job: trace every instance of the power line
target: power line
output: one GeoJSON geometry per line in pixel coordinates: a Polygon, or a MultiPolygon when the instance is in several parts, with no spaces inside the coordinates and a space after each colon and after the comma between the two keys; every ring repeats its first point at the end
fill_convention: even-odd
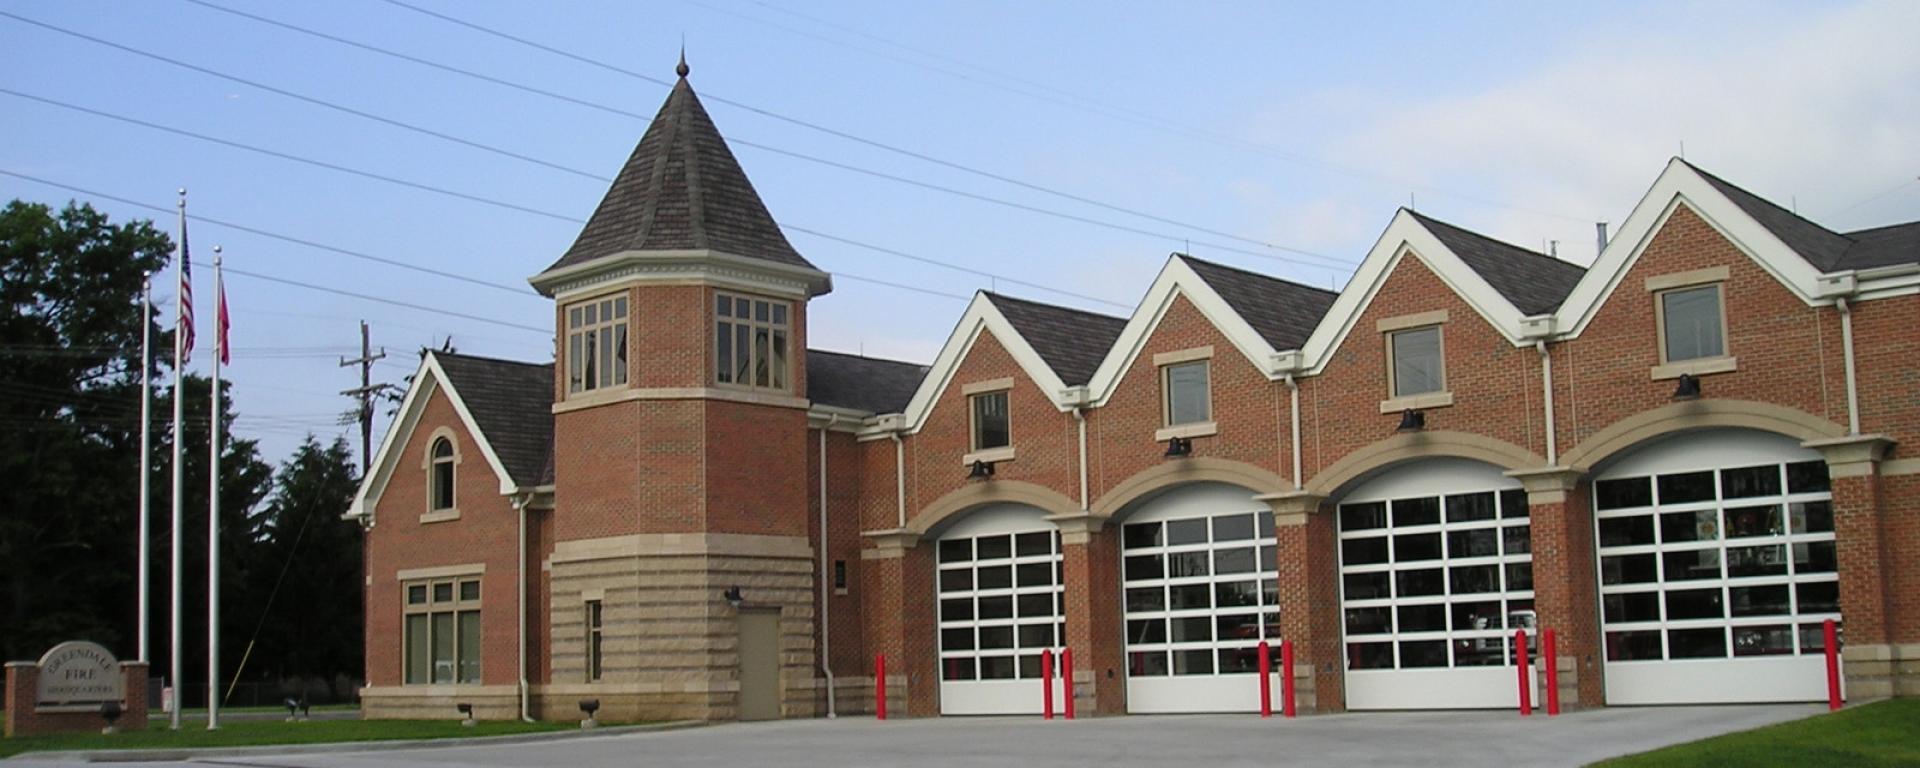
{"type": "Polygon", "coordinates": [[[566,215],[386,175],[187,130],[0,87],[0,93],[107,119],[294,162],[465,200],[567,222],[581,223],[580,219],[566,215]]]}
{"type": "MultiPolygon", "coordinates": [[[[309,240],[260,229],[195,213],[188,216],[191,221],[203,222],[242,232],[376,263],[496,289],[535,298],[543,298],[526,286],[515,286],[478,279],[456,273],[434,269],[309,240]]],[[[146,203],[56,181],[4,169],[0,169],[0,174],[93,197],[170,215],[176,212],[175,208],[146,203]]]]}
{"type": "Polygon", "coordinates": [[[0,16],[146,58],[273,93],[307,103],[399,128],[572,174],[593,178],[599,178],[588,172],[513,152],[351,108],[337,103],[305,95],[192,64],[184,61],[138,49],[1,10],[0,16]]]}
{"type": "MultiPolygon", "coordinates": [[[[1076,202],[1255,245],[1345,265],[1355,262],[1301,249],[1237,235],[1025,181],[799,119],[708,92],[703,98],[849,141],[1006,184],[1076,202]]],[[[325,40],[494,84],[606,112],[652,122],[652,118],[646,115],[449,65],[211,3],[206,0],[185,0],[196,5],[325,40]]],[[[1004,202],[997,199],[930,184],[733,137],[731,142],[871,176],[990,202],[1004,202]]],[[[573,55],[514,36],[393,0],[395,5],[544,50],[594,64],[628,76],[671,88],[668,81],[573,55]]],[[[1029,209],[1037,212],[1054,214],[1043,209],[1029,209]]]]}
{"type": "MultiPolygon", "coordinates": [[[[969,69],[1057,94],[1068,101],[1039,94],[905,58],[874,51],[730,10],[691,0],[686,1],[692,4],[835,45],[1014,93],[1220,146],[1249,150],[1280,159],[1385,184],[1399,186],[1405,182],[1372,170],[1286,150],[1273,145],[1217,132],[1164,117],[1091,98],[1029,79],[984,67],[953,57],[921,49],[791,9],[756,0],[756,5],[872,40],[923,56],[953,63],[969,69]]],[[[1569,221],[1588,222],[1587,218],[1540,210],[1424,184],[1413,184],[1413,189],[1477,204],[1569,221]]]]}
{"type": "Polygon", "coordinates": [[[251,272],[227,265],[223,270],[227,273],[255,279],[378,303],[469,320],[547,335],[552,335],[552,329],[523,325],[491,318],[436,308],[404,301],[380,297],[274,276],[251,272]]]}

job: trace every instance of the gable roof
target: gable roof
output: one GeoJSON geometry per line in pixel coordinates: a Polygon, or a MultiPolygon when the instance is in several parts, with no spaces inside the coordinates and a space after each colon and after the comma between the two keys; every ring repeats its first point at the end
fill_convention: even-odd
{"type": "Polygon", "coordinates": [[[548,271],[581,264],[622,252],[708,250],[810,269],[815,268],[790,245],[687,81],[683,63],[679,80],[571,247],[548,271]]]}
{"type": "Polygon", "coordinates": [[[1067,386],[1079,386],[1087,383],[1127,324],[1127,319],[986,292],[982,292],[1042,359],[1067,386]]]}
{"type": "Polygon", "coordinates": [[[1561,305],[1585,273],[1585,269],[1553,257],[1488,237],[1411,210],[1406,210],[1463,262],[1526,316],[1550,313],[1561,305]]]}
{"type": "Polygon", "coordinates": [[[1920,222],[1910,222],[1842,234],[1833,231],[1683,160],[1689,167],[1794,251],[1822,272],[1832,272],[1920,261],[1920,222]]]}
{"type": "Polygon", "coordinates": [[[1862,269],[1908,263],[1920,262],[1920,221],[1845,233],[1853,244],[1842,258],[1840,269],[1862,269]]]}
{"type": "Polygon", "coordinates": [[[457,391],[486,442],[491,446],[516,485],[530,487],[552,483],[551,460],[553,437],[554,366],[442,352],[432,352],[448,379],[450,390],[457,391]]]}
{"type": "Polygon", "coordinates": [[[1233,267],[1206,261],[1184,254],[1175,254],[1199,276],[1237,313],[1243,318],[1276,350],[1298,349],[1303,345],[1337,298],[1337,293],[1233,267]]]}
{"type": "Polygon", "coordinates": [[[882,414],[900,412],[911,398],[928,371],[925,365],[808,348],[806,352],[807,394],[812,403],[882,414]]]}

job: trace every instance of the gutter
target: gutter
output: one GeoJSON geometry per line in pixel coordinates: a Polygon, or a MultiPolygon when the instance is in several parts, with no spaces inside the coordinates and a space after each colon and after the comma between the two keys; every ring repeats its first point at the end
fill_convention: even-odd
{"type": "Polygon", "coordinates": [[[1851,306],[1844,296],[1835,298],[1834,305],[1839,313],[1841,320],[1843,352],[1848,411],[1848,435],[1860,435],[1860,419],[1857,386],[1856,363],[1851,306]]]}
{"type": "Polygon", "coordinates": [[[1545,339],[1533,342],[1540,357],[1542,368],[1543,404],[1545,415],[1546,458],[1548,466],[1558,466],[1557,455],[1557,427],[1555,418],[1554,393],[1550,353],[1545,339]]]}
{"type": "Polygon", "coordinates": [[[830,429],[839,419],[839,414],[832,414],[825,425],[820,429],[819,448],[819,519],[820,541],[819,555],[820,575],[821,659],[820,665],[826,681],[827,718],[837,719],[835,679],[831,666],[830,598],[832,591],[828,557],[828,466],[827,439],[830,429]]]}
{"type": "Polygon", "coordinates": [[[531,503],[534,495],[532,491],[511,498],[518,517],[518,567],[516,576],[518,597],[517,668],[517,683],[520,719],[524,722],[533,722],[530,712],[530,688],[527,670],[528,621],[527,570],[528,555],[527,534],[527,508],[531,503]]]}

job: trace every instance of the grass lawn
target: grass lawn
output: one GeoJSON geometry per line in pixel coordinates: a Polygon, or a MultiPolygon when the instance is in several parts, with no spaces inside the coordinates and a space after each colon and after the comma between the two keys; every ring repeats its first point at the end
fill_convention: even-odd
{"type": "Polygon", "coordinates": [[[143,731],[127,731],[109,736],[96,733],[0,738],[0,758],[24,752],[108,749],[217,747],[491,736],[580,729],[576,722],[554,722],[484,721],[471,728],[460,725],[458,721],[362,720],[318,720],[292,723],[272,720],[227,722],[217,732],[184,725],[180,731],[170,731],[162,725],[143,731]]]}
{"type": "Polygon", "coordinates": [[[1598,763],[1599,768],[1652,768],[1666,766],[1709,768],[1717,766],[1845,766],[1852,768],[1920,765],[1920,699],[1893,699],[1793,722],[1713,738],[1598,763]]]}

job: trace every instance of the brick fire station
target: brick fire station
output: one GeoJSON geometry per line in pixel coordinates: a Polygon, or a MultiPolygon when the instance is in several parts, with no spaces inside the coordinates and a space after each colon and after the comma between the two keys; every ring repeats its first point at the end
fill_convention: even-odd
{"type": "Polygon", "coordinates": [[[601,719],[761,719],[872,711],[875,656],[885,654],[891,712],[912,716],[1038,712],[1042,651],[1073,649],[1072,694],[1082,714],[1254,710],[1258,644],[1292,641],[1299,701],[1306,711],[1514,706],[1516,630],[1557,633],[1559,697],[1570,706],[1819,700],[1826,696],[1822,622],[1840,623],[1847,697],[1920,695],[1920,221],[1837,233],[1681,160],[1671,160],[1586,269],[1401,209],[1339,293],[1172,254],[1132,315],[1118,318],[982,291],[930,363],[894,362],[808,347],[808,307],[832,282],[786,241],[681,71],[682,77],[572,246],[530,281],[554,302],[556,360],[524,363],[429,351],[349,513],[366,527],[366,712],[369,717],[454,717],[461,702],[483,718],[577,719],[580,699],[598,699],[601,719]]]}

